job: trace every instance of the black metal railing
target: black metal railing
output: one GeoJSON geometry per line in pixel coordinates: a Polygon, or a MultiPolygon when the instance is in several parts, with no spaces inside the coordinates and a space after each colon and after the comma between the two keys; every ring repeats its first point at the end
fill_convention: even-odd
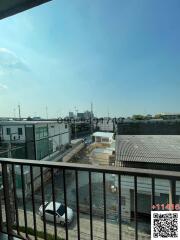
{"type": "Polygon", "coordinates": [[[77,164],[30,160],[5,159],[1,158],[0,160],[2,180],[0,194],[0,232],[22,239],[65,239],[124,239],[150,239],[150,215],[152,205],[163,204],[162,195],[165,202],[163,203],[179,204],[179,190],[178,186],[180,179],[180,172],[175,172],[143,169],[107,167],[81,164],[77,164]],[[60,202],[64,204],[65,208],[65,219],[63,228],[57,221],[55,213],[53,223],[49,223],[47,220],[45,201],[53,201],[53,212],[56,213],[56,202],[60,202]],[[68,220],[68,207],[72,208],[74,213],[74,220],[69,225],[68,220]],[[150,200],[148,204],[144,201],[144,210],[141,203],[143,194],[150,200]],[[43,207],[43,216],[40,218],[37,213],[41,203],[43,207]],[[143,218],[145,214],[148,221],[145,226],[143,218]],[[146,179],[148,183],[143,180],[146,179]]]}

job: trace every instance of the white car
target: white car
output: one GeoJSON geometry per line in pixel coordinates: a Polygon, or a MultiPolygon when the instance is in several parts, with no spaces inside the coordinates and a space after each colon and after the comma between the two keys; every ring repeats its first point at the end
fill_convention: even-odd
{"type": "MultiPolygon", "coordinates": [[[[55,202],[55,213],[54,213],[54,209],[53,202],[47,203],[49,202],[45,202],[45,218],[47,221],[54,222],[54,214],[56,215],[56,223],[61,223],[59,224],[65,225],[66,220],[65,217],[65,206],[61,203],[55,202]]],[[[71,208],[67,207],[67,222],[68,224],[72,222],[73,216],[73,210],[71,208]]],[[[39,209],[39,214],[43,219],[43,205],[41,205],[39,209]]]]}

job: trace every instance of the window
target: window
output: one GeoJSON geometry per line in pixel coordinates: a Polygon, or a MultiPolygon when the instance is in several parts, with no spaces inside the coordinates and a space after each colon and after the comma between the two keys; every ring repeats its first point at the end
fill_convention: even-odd
{"type": "Polygon", "coordinates": [[[38,140],[48,136],[48,129],[46,125],[46,127],[39,126],[38,128],[37,126],[35,132],[36,136],[36,140],[38,140]]]}
{"type": "Polygon", "coordinates": [[[96,142],[101,142],[101,137],[96,137],[96,142]]]}
{"type": "Polygon", "coordinates": [[[107,138],[102,138],[101,141],[104,142],[109,142],[109,139],[107,138]]]}
{"type": "Polygon", "coordinates": [[[9,135],[11,134],[11,129],[10,128],[6,128],[6,134],[9,135]]]}
{"type": "Polygon", "coordinates": [[[61,204],[57,211],[57,213],[61,216],[63,216],[65,212],[65,206],[61,204]]]}
{"type": "Polygon", "coordinates": [[[65,128],[67,128],[67,124],[65,124],[65,128]]]}
{"type": "Polygon", "coordinates": [[[22,128],[18,128],[18,135],[22,135],[22,128]]]}
{"type": "Polygon", "coordinates": [[[54,211],[49,210],[45,210],[46,213],[49,214],[54,215],[54,211]]]}

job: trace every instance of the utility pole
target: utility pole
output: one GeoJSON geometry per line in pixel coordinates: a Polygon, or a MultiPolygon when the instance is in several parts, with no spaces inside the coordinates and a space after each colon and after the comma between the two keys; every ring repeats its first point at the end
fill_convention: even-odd
{"type": "Polygon", "coordinates": [[[13,108],[13,113],[15,119],[16,117],[16,110],[17,109],[13,108]]]}
{"type": "Polygon", "coordinates": [[[48,108],[46,104],[46,119],[48,119],[48,108]]]}
{"type": "Polygon", "coordinates": [[[110,115],[109,110],[109,106],[107,109],[108,118],[108,120],[110,115]]]}
{"type": "Polygon", "coordinates": [[[91,109],[90,120],[90,124],[91,126],[90,125],[91,129],[91,135],[93,132],[93,103],[91,101],[91,109]]]}
{"type": "Polygon", "coordinates": [[[77,131],[76,127],[77,113],[78,111],[76,107],[75,108],[75,115],[76,113],[75,118],[75,140],[77,137],[77,131]]]}
{"type": "Polygon", "coordinates": [[[20,103],[18,106],[19,118],[20,121],[21,119],[21,114],[20,103]]]}

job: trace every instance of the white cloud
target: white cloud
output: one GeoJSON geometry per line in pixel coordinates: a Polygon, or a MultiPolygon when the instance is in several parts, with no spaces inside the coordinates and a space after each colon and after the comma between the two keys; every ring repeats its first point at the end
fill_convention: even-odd
{"type": "Polygon", "coordinates": [[[3,84],[0,83],[0,90],[4,90],[8,89],[7,85],[3,84]]]}
{"type": "Polygon", "coordinates": [[[23,71],[29,71],[29,69],[28,67],[22,59],[18,57],[15,53],[5,48],[0,48],[0,75],[6,74],[7,73],[11,73],[11,72],[16,70],[23,71]]]}

